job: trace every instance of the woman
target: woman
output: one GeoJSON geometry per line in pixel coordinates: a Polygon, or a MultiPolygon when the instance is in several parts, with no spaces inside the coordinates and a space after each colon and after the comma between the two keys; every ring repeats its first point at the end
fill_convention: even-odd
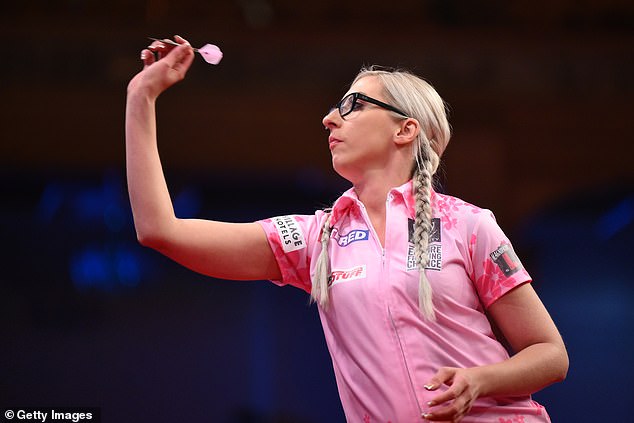
{"type": "Polygon", "coordinates": [[[531,400],[530,394],[552,383],[565,379],[569,362],[565,346],[551,318],[529,283],[530,279],[490,212],[432,190],[432,177],[450,137],[443,101],[428,83],[408,73],[364,70],[359,74],[342,100],[324,118],[334,169],[354,185],[328,210],[320,210],[309,216],[283,216],[245,224],[175,218],[162,170],[156,143],[155,102],[160,93],[183,78],[193,60],[193,49],[182,37],[175,37],[177,48],[158,41],[140,53],[145,68],[129,83],[126,116],[126,149],[129,192],[138,240],[195,271],[214,277],[239,280],[269,279],[281,285],[291,284],[309,292],[318,306],[347,421],[356,422],[460,421],[469,422],[548,422],[546,410],[531,400]],[[515,352],[511,357],[493,333],[491,320],[515,352]],[[245,251],[249,251],[251,266],[242,266],[245,251]]]}

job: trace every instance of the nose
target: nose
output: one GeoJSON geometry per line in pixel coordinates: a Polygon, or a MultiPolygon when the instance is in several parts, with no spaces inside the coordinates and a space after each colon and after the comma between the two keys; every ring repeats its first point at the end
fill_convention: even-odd
{"type": "Polygon", "coordinates": [[[340,123],[341,118],[339,114],[337,107],[333,108],[326,114],[322,120],[323,125],[326,129],[330,130],[335,127],[337,127],[340,123]]]}

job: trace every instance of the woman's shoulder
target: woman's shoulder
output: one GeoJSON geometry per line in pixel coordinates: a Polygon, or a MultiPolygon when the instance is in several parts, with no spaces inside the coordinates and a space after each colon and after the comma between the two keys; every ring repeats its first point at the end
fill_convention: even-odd
{"type": "Polygon", "coordinates": [[[446,230],[456,230],[466,235],[473,233],[479,230],[478,228],[485,228],[496,224],[496,218],[490,210],[473,204],[455,196],[439,193],[435,193],[432,199],[432,209],[433,215],[446,230]]]}
{"type": "Polygon", "coordinates": [[[483,213],[491,214],[491,211],[485,208],[475,205],[456,196],[434,192],[432,199],[432,208],[435,213],[444,215],[453,214],[477,216],[483,213]]]}

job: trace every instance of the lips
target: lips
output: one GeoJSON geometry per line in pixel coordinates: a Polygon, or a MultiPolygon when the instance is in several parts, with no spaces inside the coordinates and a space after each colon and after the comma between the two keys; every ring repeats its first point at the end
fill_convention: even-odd
{"type": "Polygon", "coordinates": [[[328,139],[329,144],[329,148],[332,150],[336,145],[342,142],[341,140],[333,136],[330,136],[328,139]]]}

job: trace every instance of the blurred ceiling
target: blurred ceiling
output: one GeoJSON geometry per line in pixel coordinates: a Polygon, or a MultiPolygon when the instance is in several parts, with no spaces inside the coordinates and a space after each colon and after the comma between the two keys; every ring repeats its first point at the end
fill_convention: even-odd
{"type": "Polygon", "coordinates": [[[0,19],[5,38],[1,71],[0,166],[5,172],[82,172],[124,167],[123,123],[126,82],[140,69],[139,52],[148,43],[147,36],[164,37],[180,33],[195,46],[210,42],[220,45],[226,56],[217,68],[197,59],[185,81],[165,93],[159,101],[159,140],[165,167],[189,172],[292,173],[308,168],[332,175],[321,118],[330,105],[336,102],[361,66],[375,64],[408,68],[429,80],[450,105],[454,136],[446,153],[443,175],[448,192],[499,211],[511,223],[564,195],[634,181],[632,100],[634,89],[634,3],[623,0],[564,0],[527,2],[433,0],[389,2],[374,0],[299,2],[287,0],[242,0],[230,1],[162,0],[101,2],[94,0],[37,1],[25,0],[4,5],[0,19]]]}

